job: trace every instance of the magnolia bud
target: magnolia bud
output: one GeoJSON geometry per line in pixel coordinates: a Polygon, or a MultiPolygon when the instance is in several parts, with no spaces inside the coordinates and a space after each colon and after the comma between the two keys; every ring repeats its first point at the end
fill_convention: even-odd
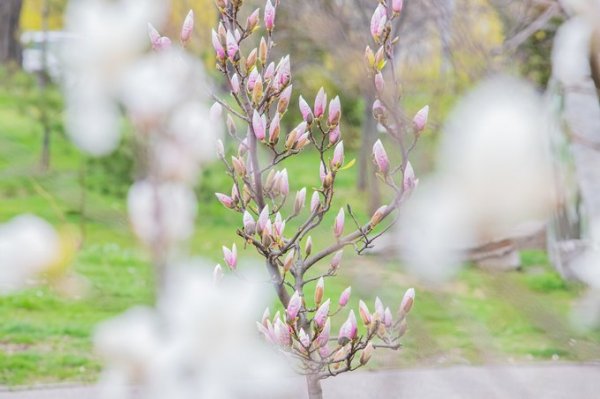
{"type": "Polygon", "coordinates": [[[224,246],[223,247],[222,246],[225,263],[233,270],[235,270],[237,266],[237,249],[236,244],[233,244],[232,248],[231,250],[224,246]]]}
{"type": "Polygon", "coordinates": [[[362,320],[365,325],[369,325],[371,323],[372,317],[370,312],[366,304],[363,300],[359,300],[359,313],[362,320]]]}
{"type": "Polygon", "coordinates": [[[299,107],[304,121],[308,122],[309,124],[312,120],[312,112],[309,105],[308,104],[302,96],[303,95],[300,95],[299,100],[299,107]]]}
{"type": "MultiPolygon", "coordinates": [[[[331,325],[330,318],[327,317],[327,318],[322,327],[320,334],[317,336],[316,341],[317,345],[320,347],[326,346],[329,340],[330,334],[331,325]]],[[[324,304],[320,307],[322,307],[326,304],[324,304]]],[[[319,312],[318,310],[317,313],[319,312]]]]}
{"type": "Polygon", "coordinates": [[[248,71],[255,67],[256,62],[257,58],[257,50],[255,47],[249,54],[246,59],[246,70],[248,70],[248,71]]]}
{"type": "Polygon", "coordinates": [[[312,237],[310,236],[308,236],[305,246],[305,250],[306,256],[309,256],[312,251],[312,237]]]}
{"type": "Polygon", "coordinates": [[[372,68],[375,66],[375,56],[370,46],[367,46],[365,50],[365,56],[364,54],[365,60],[366,62],[369,67],[372,68]]]}
{"type": "Polygon", "coordinates": [[[340,329],[338,336],[338,342],[340,345],[344,345],[348,342],[356,338],[357,332],[357,324],[355,316],[353,310],[350,310],[349,315],[347,319],[343,324],[340,329]]]}
{"type": "Polygon", "coordinates": [[[293,248],[288,254],[285,259],[284,262],[284,271],[287,272],[292,268],[294,261],[295,254],[295,250],[293,248]]]}
{"type": "Polygon", "coordinates": [[[288,347],[291,343],[291,338],[288,326],[283,323],[278,317],[274,324],[274,335],[280,345],[288,347]]]}
{"type": "Polygon", "coordinates": [[[226,38],[227,30],[224,25],[222,21],[219,21],[218,27],[217,30],[219,38],[221,42],[222,43],[226,41],[226,38]]]}
{"type": "Polygon", "coordinates": [[[171,44],[171,40],[167,37],[163,36],[162,38],[161,36],[156,45],[156,46],[155,50],[159,51],[162,50],[166,50],[170,48],[172,43],[171,44]]]}
{"type": "Polygon", "coordinates": [[[308,348],[310,345],[310,338],[308,334],[301,328],[298,334],[298,338],[301,344],[304,348],[308,348]]]}
{"type": "Polygon", "coordinates": [[[271,121],[271,123],[269,127],[269,142],[272,144],[276,144],[279,138],[280,132],[280,114],[278,113],[277,112],[271,121]]]}
{"type": "Polygon", "coordinates": [[[267,67],[264,72],[264,78],[266,81],[270,81],[273,77],[275,72],[275,66],[274,62],[271,62],[267,67]]]}
{"type": "Polygon", "coordinates": [[[227,6],[228,0],[215,0],[216,4],[219,9],[225,9],[227,6]]]}
{"type": "Polygon", "coordinates": [[[383,205],[376,210],[372,216],[370,222],[371,227],[375,227],[382,220],[387,209],[387,205],[383,205]]]}
{"type": "Polygon", "coordinates": [[[386,8],[380,3],[377,7],[372,16],[370,26],[370,31],[373,38],[376,42],[379,42],[380,37],[383,32],[384,27],[387,20],[386,8]]]}
{"type": "Polygon", "coordinates": [[[333,126],[338,125],[341,117],[341,108],[339,96],[337,96],[329,103],[328,116],[328,122],[330,126],[333,126]]]}
{"type": "Polygon", "coordinates": [[[377,140],[373,147],[373,152],[374,160],[378,168],[380,173],[381,173],[385,176],[389,173],[389,160],[386,152],[380,140],[377,140]]]}
{"type": "Polygon", "coordinates": [[[404,315],[408,314],[411,309],[413,305],[415,296],[415,292],[414,288],[409,288],[404,295],[400,306],[400,312],[403,316],[404,315]]]}
{"type": "Polygon", "coordinates": [[[422,131],[425,127],[428,119],[429,107],[428,105],[427,105],[417,112],[413,119],[413,126],[416,132],[418,133],[422,131]]]}
{"type": "Polygon", "coordinates": [[[293,148],[297,150],[300,150],[310,143],[310,132],[304,132],[303,134],[299,136],[295,143],[294,142],[293,148]]]}
{"type": "MultiPolygon", "coordinates": [[[[319,328],[323,328],[325,323],[328,318],[330,305],[330,299],[327,299],[317,310],[313,319],[315,323],[319,328]]],[[[322,294],[323,288],[322,290],[321,288],[321,296],[322,294]]],[[[317,292],[315,292],[315,297],[317,294],[317,292]]],[[[318,305],[317,301],[316,303],[315,301],[316,305],[318,305]]]]}
{"type": "Polygon", "coordinates": [[[217,198],[226,208],[230,208],[230,209],[234,207],[234,200],[230,197],[222,193],[215,193],[215,194],[217,198]]]}
{"type": "Polygon", "coordinates": [[[380,95],[383,94],[384,90],[385,84],[382,73],[381,72],[377,72],[374,79],[375,85],[375,87],[377,91],[380,95]]]}
{"type": "Polygon", "coordinates": [[[417,179],[416,179],[414,171],[410,162],[407,162],[403,175],[403,188],[404,192],[409,193],[418,185],[419,180],[417,179]]]}
{"type": "Polygon", "coordinates": [[[270,0],[267,0],[265,7],[264,14],[264,20],[265,26],[268,31],[269,31],[273,30],[276,13],[276,10],[270,0]]]}
{"type": "Polygon", "coordinates": [[[345,220],[345,215],[344,208],[340,208],[340,210],[337,215],[334,224],[334,234],[336,238],[340,238],[343,233],[344,226],[345,220]]]}
{"type": "Polygon", "coordinates": [[[213,122],[217,122],[222,116],[222,107],[220,103],[216,102],[211,106],[211,107],[209,111],[209,119],[213,122]]]}
{"type": "MultiPolygon", "coordinates": [[[[263,85],[262,76],[258,75],[252,91],[252,102],[256,105],[258,105],[263,95],[263,85]]],[[[266,118],[265,120],[265,126],[266,124],[266,118]]]]}
{"type": "Polygon", "coordinates": [[[240,197],[238,189],[236,184],[235,183],[232,185],[231,196],[232,198],[234,202],[240,201],[239,200],[240,197]]]}
{"type": "Polygon", "coordinates": [[[264,115],[260,116],[256,110],[254,110],[254,112],[252,120],[252,126],[255,137],[259,140],[263,140],[265,138],[266,122],[266,118],[264,115]]]}
{"type": "Polygon", "coordinates": [[[382,45],[377,51],[375,54],[375,58],[374,60],[376,69],[380,71],[381,70],[382,70],[385,64],[385,55],[384,48],[382,45]]]}
{"type": "Polygon", "coordinates": [[[263,230],[262,229],[262,234],[261,238],[262,244],[266,247],[270,247],[273,241],[272,238],[272,224],[271,220],[267,220],[267,221],[263,230]]]}
{"type": "Polygon", "coordinates": [[[340,141],[336,146],[334,150],[334,153],[331,164],[332,164],[332,169],[337,169],[342,166],[342,165],[344,161],[344,150],[343,141],[340,141]]]}
{"type": "Polygon", "coordinates": [[[292,92],[292,85],[290,85],[284,89],[279,98],[277,109],[280,114],[284,114],[287,110],[291,96],[292,92]]]}
{"type": "Polygon", "coordinates": [[[377,318],[378,321],[383,321],[384,317],[385,308],[382,302],[379,297],[376,297],[375,302],[375,314],[377,318]]]}
{"type": "Polygon", "coordinates": [[[295,320],[301,308],[302,304],[302,299],[298,291],[295,291],[291,298],[290,298],[286,311],[288,321],[292,321],[295,320]]]}
{"type": "Polygon", "coordinates": [[[269,219],[269,209],[268,205],[265,205],[265,206],[261,211],[258,218],[256,225],[257,231],[261,233],[263,232],[269,219]]]}
{"type": "Polygon", "coordinates": [[[407,323],[406,319],[403,319],[400,323],[398,327],[398,333],[397,331],[398,337],[402,337],[406,332],[408,324],[407,323]]]}
{"type": "Polygon", "coordinates": [[[324,291],[324,278],[321,276],[318,281],[315,288],[314,299],[315,305],[318,306],[321,302],[323,297],[324,291]]]}
{"type": "Polygon", "coordinates": [[[242,157],[248,152],[249,146],[248,148],[247,138],[246,138],[239,143],[238,150],[238,157],[242,157]]]}
{"type": "Polygon", "coordinates": [[[282,218],[281,214],[278,212],[276,215],[275,222],[273,225],[274,231],[276,236],[281,237],[285,228],[285,223],[282,218]]]}
{"type": "Polygon", "coordinates": [[[295,215],[299,214],[303,207],[304,207],[306,199],[306,189],[305,187],[303,188],[297,192],[294,203],[294,215],[295,215]]]}
{"type": "Polygon", "coordinates": [[[256,232],[256,224],[252,216],[248,211],[244,211],[243,218],[243,222],[245,233],[251,236],[252,235],[256,232]]]}
{"type": "Polygon", "coordinates": [[[329,131],[329,140],[330,144],[332,144],[336,143],[339,139],[341,134],[340,133],[340,129],[339,124],[329,131]]]}
{"type": "Polygon", "coordinates": [[[247,172],[244,162],[239,158],[232,156],[231,158],[234,171],[239,176],[245,176],[247,172]]]}
{"type": "Polygon", "coordinates": [[[321,87],[315,99],[314,106],[314,117],[319,118],[324,114],[325,108],[327,101],[327,96],[325,92],[323,87],[321,87]]]}
{"type": "Polygon", "coordinates": [[[346,306],[348,302],[351,295],[351,288],[350,286],[346,288],[341,294],[338,302],[340,307],[342,307],[346,306]]]}
{"type": "Polygon", "coordinates": [[[391,311],[389,307],[386,307],[386,308],[384,312],[383,323],[386,328],[390,328],[392,326],[393,322],[393,317],[391,311]]]}
{"type": "Polygon", "coordinates": [[[268,47],[266,41],[264,37],[261,37],[260,43],[259,46],[259,59],[260,63],[264,66],[266,63],[268,52],[268,47]]]}
{"type": "Polygon", "coordinates": [[[374,348],[371,342],[368,342],[368,343],[363,350],[360,357],[360,363],[361,365],[365,365],[370,359],[374,350],[374,348]]]}
{"type": "Polygon", "coordinates": [[[257,81],[259,77],[259,73],[258,73],[257,69],[253,69],[248,76],[247,87],[248,91],[252,92],[257,81]]]}
{"type": "Polygon", "coordinates": [[[153,49],[157,51],[159,44],[161,36],[159,32],[157,30],[152,24],[148,23],[147,25],[148,35],[153,49]]]}
{"type": "Polygon", "coordinates": [[[316,191],[314,191],[312,196],[311,199],[311,203],[310,208],[312,213],[316,213],[318,211],[320,204],[320,197],[318,192],[316,191]]]}
{"type": "Polygon", "coordinates": [[[187,15],[183,23],[181,33],[180,35],[181,41],[184,45],[190,40],[193,32],[194,26],[194,14],[192,10],[190,10],[187,15]]]}
{"type": "Polygon", "coordinates": [[[236,72],[231,78],[230,82],[232,93],[237,94],[239,93],[240,89],[240,84],[238,76],[236,72]]]}
{"type": "Polygon", "coordinates": [[[246,23],[246,30],[251,32],[257,27],[259,19],[259,14],[260,10],[257,8],[248,17],[246,23]]]}
{"type": "Polygon", "coordinates": [[[268,326],[268,322],[270,317],[270,310],[268,306],[263,313],[261,320],[261,324],[266,327],[268,326]]]}
{"type": "Polygon", "coordinates": [[[286,196],[289,194],[289,186],[287,169],[284,168],[281,172],[278,186],[279,192],[281,195],[286,196]]]}
{"type": "Polygon", "coordinates": [[[343,254],[343,250],[340,250],[336,252],[332,258],[330,266],[331,268],[331,270],[336,271],[340,266],[343,254]]]}
{"type": "Polygon", "coordinates": [[[227,53],[229,59],[233,62],[239,50],[239,46],[237,41],[231,31],[228,31],[226,35],[226,39],[227,53]]]}
{"type": "Polygon", "coordinates": [[[377,120],[380,121],[385,115],[385,108],[379,99],[378,99],[374,101],[372,108],[373,117],[377,120]]]}
{"type": "Polygon", "coordinates": [[[289,55],[285,55],[280,61],[277,68],[277,74],[276,83],[282,87],[288,84],[291,78],[291,71],[289,55]]]}
{"type": "Polygon", "coordinates": [[[402,10],[403,6],[403,0],[392,0],[392,9],[395,14],[399,14],[402,10]]]}
{"type": "Polygon", "coordinates": [[[213,282],[216,283],[217,283],[223,278],[224,274],[222,268],[220,264],[217,264],[214,269],[213,272],[213,282]]]}

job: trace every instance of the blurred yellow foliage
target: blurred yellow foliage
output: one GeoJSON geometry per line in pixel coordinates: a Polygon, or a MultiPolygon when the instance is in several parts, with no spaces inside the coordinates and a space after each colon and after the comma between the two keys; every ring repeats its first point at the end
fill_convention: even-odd
{"type": "Polygon", "coordinates": [[[66,0],[24,0],[22,9],[20,22],[22,31],[38,31],[42,30],[42,16],[44,1],[50,1],[50,13],[48,21],[49,29],[52,30],[58,30],[62,29],[63,23],[63,13],[66,0]]]}

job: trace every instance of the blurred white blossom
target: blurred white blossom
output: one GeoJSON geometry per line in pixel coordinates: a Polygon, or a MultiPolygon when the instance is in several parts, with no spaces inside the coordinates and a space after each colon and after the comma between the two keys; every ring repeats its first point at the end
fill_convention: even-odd
{"type": "Polygon", "coordinates": [[[547,131],[549,122],[540,97],[528,84],[509,77],[496,77],[482,84],[462,100],[448,121],[440,147],[439,168],[436,176],[427,183],[428,187],[417,190],[404,211],[405,220],[400,223],[400,246],[409,266],[431,278],[448,276],[450,266],[456,266],[461,251],[485,242],[505,238],[520,224],[534,220],[545,221],[552,209],[555,193],[549,160],[547,131]]]}
{"type": "Polygon", "coordinates": [[[260,289],[247,284],[233,283],[223,279],[217,287],[210,276],[202,274],[197,269],[188,266],[175,271],[165,292],[156,309],[146,308],[131,309],[122,315],[99,326],[95,336],[95,348],[107,364],[102,381],[104,396],[111,399],[135,397],[146,398],[262,398],[293,397],[289,376],[290,371],[281,358],[262,341],[254,327],[254,321],[264,305],[264,298],[259,295],[260,289]]]}
{"type": "Polygon", "coordinates": [[[10,292],[24,287],[38,274],[54,264],[60,256],[60,240],[59,236],[52,226],[45,221],[33,215],[21,215],[0,226],[0,293],[10,292]]]}

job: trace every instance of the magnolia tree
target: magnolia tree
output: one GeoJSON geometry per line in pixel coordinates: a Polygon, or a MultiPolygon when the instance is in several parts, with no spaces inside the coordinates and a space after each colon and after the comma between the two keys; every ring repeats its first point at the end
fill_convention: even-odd
{"type": "MultiPolygon", "coordinates": [[[[219,142],[218,154],[233,182],[231,195],[216,193],[218,200],[227,208],[240,214],[241,226],[236,232],[265,259],[272,284],[285,311],[283,315],[278,312],[272,317],[268,308],[257,326],[261,333],[283,352],[298,360],[300,372],[306,375],[310,398],[322,397],[320,380],[359,368],[367,363],[376,348],[398,349],[407,326],[406,317],[412,306],[415,294],[413,289],[407,290],[396,314],[377,297],[373,311],[360,299],[358,313],[363,325],[359,327],[354,310],[343,312],[351,294],[351,287],[346,288],[337,300],[325,296],[325,279],[336,276],[341,264],[344,249],[350,245],[360,254],[392,224],[379,228],[409,196],[418,183],[408,158],[426,124],[428,106],[418,112],[411,127],[405,125],[399,115],[399,86],[394,66],[394,43],[398,40],[390,34],[402,10],[402,1],[379,1],[371,20],[371,32],[376,51],[367,46],[365,56],[377,93],[372,113],[401,154],[399,164],[392,164],[380,139],[373,145],[373,157],[380,179],[393,193],[392,200],[378,209],[367,222],[361,223],[348,206],[347,211],[355,226],[347,233],[345,209],[332,209],[337,177],[346,167],[342,135],[340,98],[336,96],[328,102],[328,95],[323,88],[319,90],[312,106],[300,95],[299,106],[303,121],[288,133],[282,132],[282,122],[293,94],[290,55],[274,61],[273,52],[278,1],[267,0],[261,19],[259,8],[245,18],[242,0],[217,0],[219,25],[212,33],[212,42],[216,55],[216,66],[228,83],[233,103],[217,97],[211,113],[216,116],[227,110],[227,131],[237,146],[237,152],[229,157],[219,142]],[[290,184],[295,178],[279,165],[287,158],[299,157],[310,148],[319,154],[319,162],[313,167],[319,171],[321,184],[313,189],[307,211],[304,210],[308,192],[305,186],[291,195],[290,184]],[[332,243],[319,249],[311,240],[311,232],[320,227],[329,211],[336,213],[334,224],[323,228],[332,230],[332,243]],[[331,330],[331,318],[338,315],[346,318],[336,335],[331,330]],[[296,217],[298,227],[292,230],[284,228],[296,217]],[[384,76],[388,64],[391,81],[388,85],[384,76]],[[294,197],[293,206],[285,207],[288,197],[294,197]],[[236,127],[236,118],[244,127],[240,132],[236,127]],[[328,268],[316,267],[318,263],[329,263],[328,268]]],[[[236,271],[238,258],[237,246],[223,247],[224,262],[232,271],[236,271]]],[[[214,275],[217,280],[223,275],[222,266],[216,265],[214,275]]]]}

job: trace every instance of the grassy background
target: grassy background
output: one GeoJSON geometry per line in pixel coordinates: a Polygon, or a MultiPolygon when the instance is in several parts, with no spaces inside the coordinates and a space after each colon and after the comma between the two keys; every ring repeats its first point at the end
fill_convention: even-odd
{"type": "MultiPolygon", "coordinates": [[[[126,187],[103,169],[98,173],[94,163],[80,154],[63,135],[58,120],[52,143],[52,169],[42,174],[38,168],[41,143],[41,127],[36,121],[35,95],[0,89],[0,223],[24,212],[34,213],[59,226],[84,226],[83,245],[72,266],[89,284],[88,294],[80,300],[66,299],[44,285],[0,298],[0,385],[15,385],[54,381],[94,381],[101,367],[90,346],[94,324],[120,313],[132,305],[152,303],[153,280],[148,259],[129,231],[124,201],[126,187]],[[86,169],[85,204],[82,208],[81,169],[86,169]]],[[[372,309],[375,293],[395,309],[407,287],[417,288],[417,301],[409,320],[410,326],[401,352],[382,352],[374,357],[372,367],[406,367],[464,363],[498,363],[555,360],[588,361],[600,356],[600,333],[574,331],[569,322],[569,311],[584,288],[563,281],[549,265],[545,254],[534,251],[522,253],[522,271],[495,275],[466,265],[455,280],[435,286],[424,285],[405,273],[396,261],[373,256],[355,257],[347,249],[339,277],[327,281],[326,294],[336,298],[347,285],[353,286],[352,305],[356,306],[359,297],[365,298],[372,309]]],[[[190,245],[191,252],[215,262],[221,262],[221,245],[241,244],[231,227],[240,224],[239,216],[225,209],[214,199],[213,192],[231,190],[221,165],[211,165],[205,171],[198,190],[199,214],[196,233],[190,245]]],[[[287,163],[293,191],[307,185],[309,189],[319,180],[315,155],[307,154],[299,161],[287,163]]],[[[355,167],[340,175],[336,208],[350,203],[358,215],[364,217],[366,197],[354,189],[355,167]]],[[[331,230],[325,228],[313,235],[317,250],[331,240],[331,230]]],[[[241,258],[258,259],[251,250],[241,251],[241,258]]],[[[323,225],[330,226],[336,211],[332,213],[323,225]]]]}

